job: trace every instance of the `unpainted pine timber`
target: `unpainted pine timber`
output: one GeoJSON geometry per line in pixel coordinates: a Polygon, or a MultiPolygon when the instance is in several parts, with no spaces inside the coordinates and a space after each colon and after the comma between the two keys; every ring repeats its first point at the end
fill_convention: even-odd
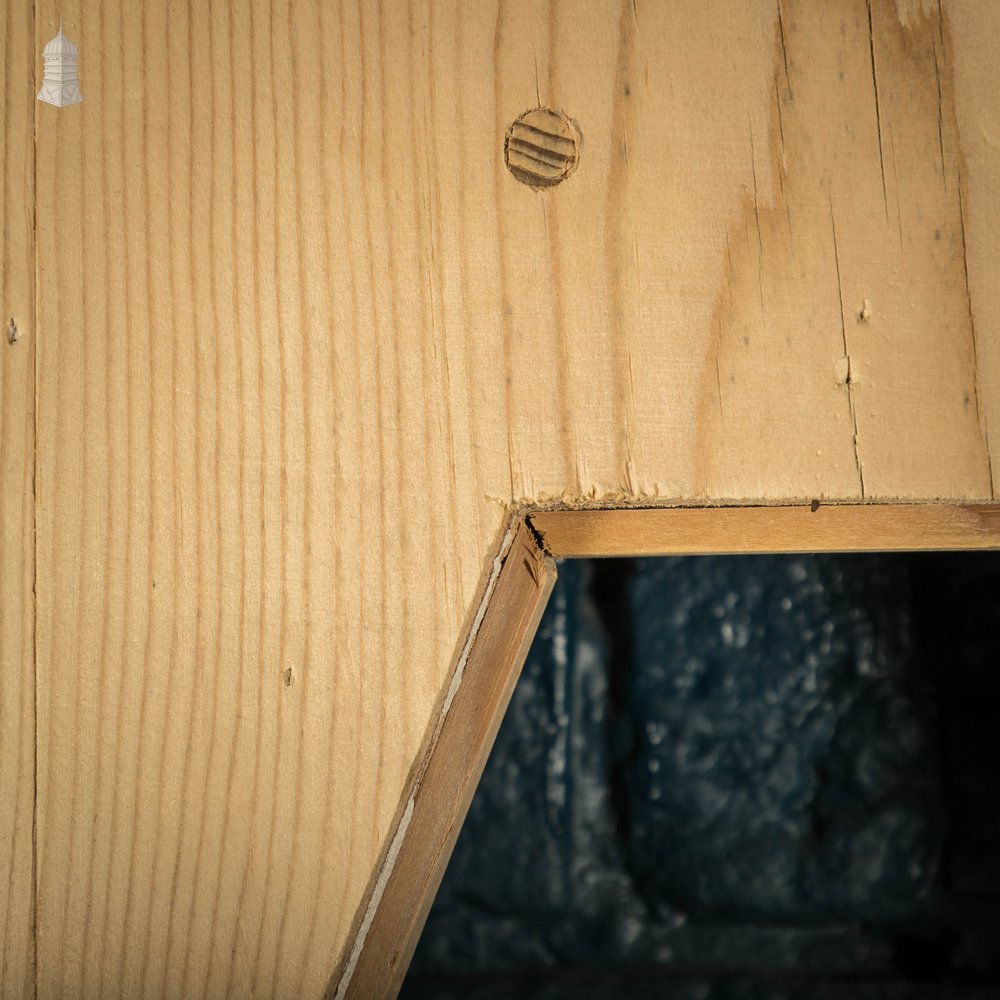
{"type": "MultiPolygon", "coordinates": [[[[996,221],[1000,192],[994,137],[1000,102],[989,53],[1000,43],[1000,7],[989,2],[716,0],[473,3],[456,0],[132,4],[119,0],[38,1],[35,60],[61,18],[80,51],[81,105],[36,110],[39,341],[37,347],[38,995],[319,997],[351,948],[485,587],[511,511],[523,504],[991,500],[991,435],[1000,422],[996,221]],[[565,182],[541,192],[519,183],[503,165],[503,138],[514,119],[539,104],[563,111],[580,132],[579,163],[565,182]]],[[[364,946],[386,957],[401,943],[375,934],[364,946]]]]}
{"type": "Polygon", "coordinates": [[[995,505],[909,504],[822,505],[818,501],[807,505],[726,507],[566,510],[538,511],[527,517],[547,551],[557,558],[805,552],[985,550],[1000,548],[1000,507],[995,505]]]}
{"type": "Polygon", "coordinates": [[[496,578],[491,580],[465,650],[448,685],[436,722],[435,732],[408,787],[394,837],[375,871],[372,891],[354,934],[354,945],[332,977],[330,991],[335,998],[393,996],[398,992],[522,667],[556,577],[554,561],[543,550],[525,519],[519,517],[512,525],[497,560],[496,578]],[[392,941],[392,948],[379,947],[392,941]]]}
{"type": "Polygon", "coordinates": [[[396,152],[380,139],[380,88],[400,114],[415,96],[392,52],[407,55],[408,21],[402,6],[285,5],[91,3],[73,7],[38,4],[38,35],[50,38],[61,20],[80,52],[81,105],[38,109],[39,379],[38,560],[39,783],[38,996],[318,996],[341,951],[508,516],[496,501],[456,492],[473,460],[465,394],[447,390],[456,362],[436,340],[442,292],[425,245],[438,223],[425,215],[416,173],[393,174],[396,152]]]}
{"type": "Polygon", "coordinates": [[[33,850],[35,739],[33,497],[35,327],[33,229],[33,24],[31,3],[9,0],[0,12],[0,107],[3,111],[2,159],[0,163],[0,232],[3,244],[0,271],[0,999],[30,996],[33,990],[33,850]]]}

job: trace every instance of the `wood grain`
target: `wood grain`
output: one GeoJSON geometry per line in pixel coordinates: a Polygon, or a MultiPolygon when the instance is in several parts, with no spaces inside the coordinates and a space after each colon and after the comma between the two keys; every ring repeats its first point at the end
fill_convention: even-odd
{"type": "Polygon", "coordinates": [[[726,507],[540,511],[527,517],[549,553],[556,557],[612,557],[750,553],[945,550],[1000,549],[1000,507],[991,504],[970,505],[908,504],[814,505],[771,507],[726,507]]]}
{"type": "Polygon", "coordinates": [[[498,570],[487,591],[468,643],[444,694],[433,735],[404,796],[403,811],[386,854],[375,871],[375,884],[352,948],[331,980],[330,993],[335,999],[393,997],[399,989],[526,656],[556,578],[555,564],[538,546],[535,536],[522,517],[513,524],[498,559],[498,570]]]}
{"type": "MultiPolygon", "coordinates": [[[[80,51],[81,105],[35,109],[37,292],[36,437],[38,996],[320,996],[358,927],[512,512],[539,504],[847,501],[988,502],[995,490],[991,445],[1000,422],[998,87],[990,55],[1000,43],[1000,6],[985,0],[773,0],[328,2],[37,0],[33,44],[11,33],[4,83],[26,75],[61,18],[80,51]],[[538,105],[558,109],[578,124],[581,140],[573,175],[543,192],[517,182],[503,162],[509,125],[538,105]]],[[[23,766],[31,566],[23,508],[8,516],[8,496],[24,496],[25,477],[4,467],[5,559],[18,559],[14,629],[22,638],[3,659],[23,766]]],[[[11,352],[4,357],[4,461],[23,471],[30,440],[7,408],[11,352]]],[[[4,220],[22,188],[6,129],[4,220]]],[[[22,871],[23,821],[17,821],[7,871],[22,871]]],[[[10,916],[5,940],[18,955],[27,925],[10,916]]],[[[5,283],[21,256],[5,244],[5,283]]]]}
{"type": "Polygon", "coordinates": [[[0,276],[0,620],[0,894],[0,999],[27,996],[33,992],[33,828],[35,789],[34,574],[32,493],[34,460],[34,372],[35,348],[33,214],[34,210],[32,16],[31,4],[10,0],[0,15],[0,50],[3,54],[3,69],[0,73],[0,103],[4,117],[2,161],[0,165],[0,231],[3,243],[0,276]]]}
{"type": "MultiPolygon", "coordinates": [[[[426,260],[414,238],[399,240],[393,198],[406,191],[406,228],[426,225],[408,171],[391,190],[388,158],[356,81],[389,101],[402,119],[413,96],[401,76],[387,76],[386,53],[406,53],[407,21],[370,9],[314,7],[295,16],[282,6],[168,8],[96,3],[61,15],[78,46],[84,103],[67,114],[41,107],[38,121],[40,298],[38,542],[39,574],[39,995],[318,995],[328,978],[383,842],[504,518],[502,508],[472,496],[437,508],[409,503],[409,483],[445,498],[455,493],[456,462],[467,468],[473,443],[451,445],[445,432],[452,419],[446,359],[432,339],[426,260]],[[316,66],[337,66],[341,75],[315,80],[316,66]]],[[[42,6],[40,34],[55,29],[56,10],[42,6]]]]}

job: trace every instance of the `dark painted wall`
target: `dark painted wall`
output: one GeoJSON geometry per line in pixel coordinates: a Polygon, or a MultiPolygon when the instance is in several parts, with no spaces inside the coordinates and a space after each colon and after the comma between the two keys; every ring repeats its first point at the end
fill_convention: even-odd
{"type": "Polygon", "coordinates": [[[993,998],[1000,990],[1000,554],[724,557],[565,563],[401,995],[408,1000],[521,997],[527,1000],[670,997],[713,1000],[993,998]]]}

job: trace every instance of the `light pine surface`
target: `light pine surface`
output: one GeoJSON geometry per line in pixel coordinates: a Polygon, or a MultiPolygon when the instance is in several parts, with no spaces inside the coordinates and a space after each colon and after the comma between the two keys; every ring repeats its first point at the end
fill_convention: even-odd
{"type": "Polygon", "coordinates": [[[34,458],[34,335],[33,243],[32,70],[33,27],[30,4],[14,2],[0,7],[0,102],[4,124],[0,165],[0,238],[3,242],[0,269],[0,999],[31,994],[33,970],[33,837],[35,744],[34,625],[33,575],[34,571],[32,477],[34,458]],[[16,340],[10,344],[12,321],[16,340]]]}
{"type": "Polygon", "coordinates": [[[0,791],[20,804],[3,814],[3,993],[24,996],[36,953],[38,997],[316,997],[333,990],[427,748],[514,509],[531,504],[992,500],[991,442],[1000,432],[1000,81],[1000,5],[988,0],[654,0],[470,3],[459,0],[155,2],[36,0],[8,0],[4,21],[3,315],[24,312],[26,337],[3,350],[3,653],[0,791]],[[563,184],[536,192],[504,167],[503,138],[515,118],[539,104],[566,113],[581,134],[577,168],[563,184]],[[79,50],[83,103],[63,110],[35,103],[43,46],[60,19],[79,50]]]}

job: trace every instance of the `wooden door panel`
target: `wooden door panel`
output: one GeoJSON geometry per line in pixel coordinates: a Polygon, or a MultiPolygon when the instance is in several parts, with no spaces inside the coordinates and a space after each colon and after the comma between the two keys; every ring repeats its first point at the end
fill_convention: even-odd
{"type": "MultiPolygon", "coordinates": [[[[81,105],[34,108],[37,365],[34,512],[37,559],[37,948],[39,996],[316,996],[338,990],[368,912],[392,990],[406,945],[370,904],[437,729],[511,523],[535,506],[991,500],[994,488],[989,432],[1000,424],[998,80],[992,70],[1000,10],[987,0],[552,2],[262,2],[38,2],[32,66],[61,18],[80,51],[81,105]],[[503,145],[511,122],[536,105],[562,111],[580,134],[577,168],[560,185],[535,191],[506,170],[503,145]]],[[[519,605],[523,625],[495,653],[497,669],[513,670],[549,569],[519,605]]],[[[462,799],[477,768],[455,768],[453,793],[462,799]]],[[[32,577],[24,533],[21,583],[32,577]]]]}

